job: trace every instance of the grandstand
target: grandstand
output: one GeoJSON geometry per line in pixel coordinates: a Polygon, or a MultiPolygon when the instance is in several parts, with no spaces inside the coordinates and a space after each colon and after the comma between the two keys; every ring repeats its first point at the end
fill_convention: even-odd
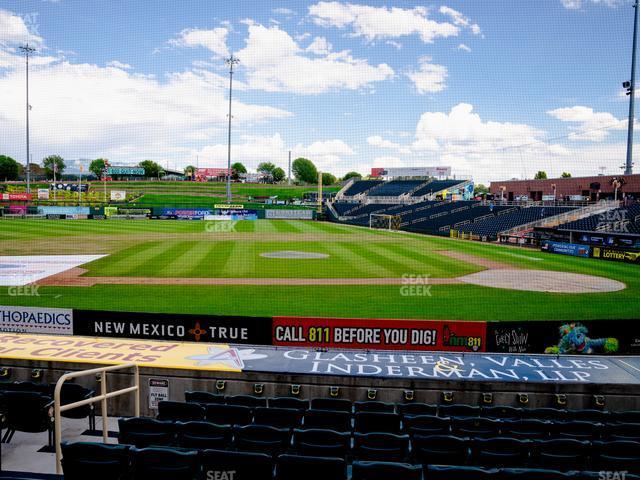
{"type": "Polygon", "coordinates": [[[558,230],[574,231],[579,232],[621,232],[635,234],[640,234],[640,204],[634,204],[627,207],[622,207],[615,209],[563,224],[558,226],[558,230]]]}
{"type": "Polygon", "coordinates": [[[370,190],[367,194],[370,197],[399,197],[411,193],[420,186],[425,183],[423,180],[393,180],[381,184],[370,190]]]}

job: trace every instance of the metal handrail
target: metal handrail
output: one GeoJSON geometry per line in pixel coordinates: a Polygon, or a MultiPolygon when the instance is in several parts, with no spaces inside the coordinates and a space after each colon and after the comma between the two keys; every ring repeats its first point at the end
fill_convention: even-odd
{"type": "Polygon", "coordinates": [[[61,376],[56,384],[54,392],[54,422],[55,438],[56,470],[57,474],[62,474],[61,455],[61,438],[62,434],[61,421],[61,413],[65,411],[80,407],[97,402],[101,402],[103,443],[108,443],[107,404],[107,399],[130,393],[136,393],[134,400],[134,411],[136,417],[140,415],[140,395],[139,368],[137,364],[133,363],[126,364],[102,367],[76,372],[67,373],[61,376]],[[65,405],[60,405],[62,385],[68,380],[80,377],[101,374],[101,394],[96,396],[65,405]],[[130,387],[125,388],[111,392],[107,392],[107,372],[118,370],[128,369],[133,367],[134,373],[134,385],[130,387]]]}

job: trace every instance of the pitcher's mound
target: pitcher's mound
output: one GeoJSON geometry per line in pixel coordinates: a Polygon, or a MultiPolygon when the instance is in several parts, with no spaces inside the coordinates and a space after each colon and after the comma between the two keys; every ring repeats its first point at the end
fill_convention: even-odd
{"type": "Polygon", "coordinates": [[[624,283],[606,278],[595,276],[554,271],[532,270],[520,270],[503,269],[499,270],[487,270],[457,278],[462,282],[472,284],[489,287],[506,289],[530,291],[561,293],[595,293],[612,292],[622,290],[627,287],[624,283]]]}
{"type": "Polygon", "coordinates": [[[277,251],[273,252],[269,252],[261,253],[260,256],[265,258],[288,259],[322,259],[330,257],[326,254],[312,252],[292,251],[277,251]]]}

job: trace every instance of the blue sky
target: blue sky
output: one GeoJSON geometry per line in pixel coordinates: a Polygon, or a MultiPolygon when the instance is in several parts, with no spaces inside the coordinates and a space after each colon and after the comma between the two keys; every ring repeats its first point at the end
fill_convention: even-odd
{"type": "Polygon", "coordinates": [[[574,174],[617,173],[624,160],[628,103],[620,84],[629,77],[633,14],[630,0],[542,0],[534,2],[499,0],[424,2],[217,2],[199,1],[113,2],[69,0],[1,1],[0,6],[0,97],[0,151],[24,162],[24,64],[15,47],[28,40],[38,48],[31,76],[32,146],[35,161],[55,152],[69,159],[107,157],[112,163],[129,164],[148,158],[179,168],[197,162],[202,166],[223,166],[226,162],[226,116],[228,76],[223,60],[232,50],[240,58],[234,92],[233,158],[254,169],[261,160],[286,166],[287,150],[315,161],[321,169],[340,175],[353,169],[366,174],[372,166],[452,165],[454,174],[482,181],[526,177],[541,169],[555,176],[566,170],[574,174]]]}

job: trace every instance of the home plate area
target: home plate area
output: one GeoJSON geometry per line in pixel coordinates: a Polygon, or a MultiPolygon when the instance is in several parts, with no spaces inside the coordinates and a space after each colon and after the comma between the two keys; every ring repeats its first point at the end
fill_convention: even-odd
{"type": "Polygon", "coordinates": [[[107,255],[38,255],[34,256],[0,256],[0,286],[24,286],[38,281],[50,276],[58,274],[82,265],[102,258],[107,255]]]}

